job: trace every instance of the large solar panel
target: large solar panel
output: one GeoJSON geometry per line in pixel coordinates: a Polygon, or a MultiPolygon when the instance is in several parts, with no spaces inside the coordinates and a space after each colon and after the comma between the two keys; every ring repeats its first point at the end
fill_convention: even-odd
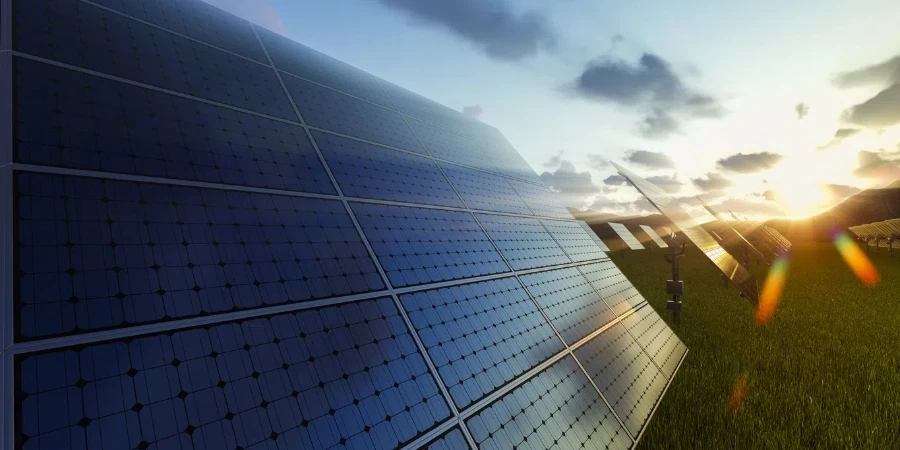
{"type": "Polygon", "coordinates": [[[658,235],[654,229],[649,226],[645,225],[640,225],[641,228],[659,248],[667,248],[668,246],[658,235]]]}
{"type": "Polygon", "coordinates": [[[757,281],[750,272],[733,257],[725,251],[709,233],[701,227],[697,220],[691,216],[682,208],[662,189],[616,163],[612,163],[621,176],[625,177],[645,198],[679,227],[683,235],[701,251],[705,254],[710,261],[727,277],[743,296],[753,303],[757,303],[759,298],[759,290],[757,281]]]}
{"type": "Polygon", "coordinates": [[[4,30],[2,75],[15,94],[0,98],[0,256],[0,448],[15,450],[178,448],[182,450],[317,449],[633,448],[685,353],[677,338],[604,252],[610,251],[591,229],[573,218],[497,129],[197,0],[3,0],[13,30],[4,30]]]}
{"type": "Polygon", "coordinates": [[[609,252],[610,250],[608,246],[603,242],[592,228],[585,222],[581,221],[580,225],[603,252],[609,252]]]}
{"type": "MultiPolygon", "coordinates": [[[[767,265],[773,263],[775,255],[766,255],[757,248],[758,242],[755,245],[736,228],[739,224],[726,222],[719,213],[714,210],[704,201],[699,197],[697,197],[703,207],[718,220],[707,224],[719,225],[720,229],[728,229],[738,240],[746,251],[755,255],[760,260],[764,261],[767,265]]],[[[725,242],[723,238],[710,229],[710,233],[714,235],[719,242],[725,242]]]]}
{"type": "Polygon", "coordinates": [[[645,248],[640,242],[623,224],[615,223],[607,223],[622,240],[625,245],[630,249],[634,250],[643,249],[645,248]]]}

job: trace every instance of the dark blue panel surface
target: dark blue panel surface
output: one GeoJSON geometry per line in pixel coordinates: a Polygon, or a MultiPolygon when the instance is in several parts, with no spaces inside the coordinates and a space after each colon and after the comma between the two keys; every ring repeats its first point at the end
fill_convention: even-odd
{"type": "Polygon", "coordinates": [[[454,426],[454,428],[431,441],[421,447],[424,450],[467,450],[471,448],[468,444],[460,428],[454,426]]]}
{"type": "Polygon", "coordinates": [[[512,277],[403,295],[400,299],[457,407],[461,410],[491,393],[501,386],[564,349],[563,344],[517,280],[512,277]]]}
{"type": "Polygon", "coordinates": [[[409,124],[431,155],[436,158],[485,170],[496,172],[496,168],[490,161],[490,155],[485,153],[484,149],[475,141],[415,119],[409,119],[409,124]]]}
{"type": "Polygon", "coordinates": [[[352,208],[392,285],[398,287],[506,272],[510,270],[470,213],[361,203],[353,203],[352,208]]]}
{"type": "Polygon", "coordinates": [[[202,1],[190,0],[92,0],[93,2],[156,25],[267,64],[265,56],[251,27],[250,23],[202,1]]]}
{"type": "Polygon", "coordinates": [[[643,427],[666,386],[667,381],[650,358],[620,323],[615,325],[576,350],[575,355],[614,410],[633,436],[637,436],[643,427]]]}
{"type": "Polygon", "coordinates": [[[679,363],[686,352],[686,347],[654,309],[648,305],[639,309],[627,317],[623,319],[622,323],[651,357],[666,378],[672,378],[679,363]]]}
{"type": "Polygon", "coordinates": [[[242,108],[291,120],[298,120],[272,69],[209,47],[82,2],[71,0],[30,0],[15,2],[15,49],[26,53],[242,108]]]}
{"type": "Polygon", "coordinates": [[[466,202],[470,208],[475,209],[530,215],[530,211],[524,203],[512,189],[504,177],[447,163],[439,163],[442,169],[450,181],[466,202]]]}
{"type": "Polygon", "coordinates": [[[283,80],[305,121],[309,125],[417,153],[426,154],[415,135],[399,113],[340,93],[330,89],[287,75],[283,75],[283,80]]]}
{"type": "Polygon", "coordinates": [[[483,214],[478,214],[477,217],[487,232],[511,266],[516,270],[520,270],[553,265],[564,264],[571,262],[565,254],[537,219],[483,214]]]}
{"type": "Polygon", "coordinates": [[[596,259],[607,259],[606,255],[597,245],[591,237],[582,227],[578,222],[570,222],[547,220],[541,220],[541,224],[546,228],[557,243],[574,262],[579,262],[596,259]]]}
{"type": "Polygon", "coordinates": [[[20,334],[30,338],[159,321],[383,289],[383,283],[341,202],[335,201],[63,176],[22,173],[17,176],[18,200],[17,262],[21,275],[19,279],[20,334]]]}
{"type": "Polygon", "coordinates": [[[465,421],[474,439],[481,449],[503,450],[522,449],[601,449],[624,450],[630,447],[632,441],[583,372],[571,357],[566,357],[548,368],[465,421]]]}
{"type": "Polygon", "coordinates": [[[617,315],[621,315],[644,303],[645,299],[614,263],[610,260],[605,260],[597,263],[585,265],[579,267],[585,277],[604,300],[617,315]]]}
{"type": "Polygon", "coordinates": [[[563,338],[571,345],[613,320],[615,315],[576,268],[572,267],[522,276],[522,281],[563,338]]]}
{"type": "Polygon", "coordinates": [[[332,194],[335,190],[305,133],[301,127],[200,102],[25,59],[16,59],[16,161],[25,163],[239,185],[332,194]]]}
{"type": "Polygon", "coordinates": [[[258,29],[260,38],[277,68],[305,79],[333,88],[347,94],[367,100],[389,108],[394,108],[390,98],[385,94],[380,85],[380,80],[375,76],[302,45],[285,37],[264,29],[258,29]]]}
{"type": "Polygon", "coordinates": [[[461,208],[465,206],[460,199],[439,168],[431,158],[409,154],[395,150],[318,131],[313,131],[314,138],[336,180],[345,196],[428,204],[461,208]]]}
{"type": "Polygon", "coordinates": [[[571,219],[573,218],[566,208],[554,197],[554,195],[546,186],[533,184],[515,180],[508,180],[513,188],[536,215],[541,216],[571,219]]]}
{"type": "Polygon", "coordinates": [[[165,448],[215,450],[226,449],[305,449],[310,448],[391,449],[400,447],[450,417],[450,411],[404,323],[391,300],[386,298],[336,306],[101,344],[25,357],[17,367],[22,386],[19,394],[20,436],[26,449],[132,449],[165,448]]]}

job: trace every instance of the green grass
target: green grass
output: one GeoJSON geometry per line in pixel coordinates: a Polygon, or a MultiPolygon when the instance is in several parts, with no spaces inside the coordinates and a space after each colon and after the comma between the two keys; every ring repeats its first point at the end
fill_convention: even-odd
{"type": "MultiPolygon", "coordinates": [[[[659,313],[666,319],[690,350],[640,442],[640,449],[821,448],[900,448],[900,253],[890,260],[885,249],[871,256],[881,275],[881,283],[872,289],[859,282],[830,244],[795,245],[784,294],[773,319],[762,327],[755,323],[755,309],[732,288],[725,289],[715,268],[694,248],[682,260],[682,275],[686,290],[681,323],[673,326],[670,314],[665,308],[664,282],[671,274],[660,250],[627,253],[624,259],[616,253],[611,257],[659,313]],[[731,416],[726,413],[735,384],[743,377],[747,382],[746,396],[739,411],[731,416]]],[[[767,269],[752,267],[762,285],[767,269]]]]}

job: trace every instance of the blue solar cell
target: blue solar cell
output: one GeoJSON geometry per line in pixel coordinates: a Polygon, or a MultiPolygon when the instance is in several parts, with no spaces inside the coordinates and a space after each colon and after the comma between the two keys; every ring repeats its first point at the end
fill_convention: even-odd
{"type": "Polygon", "coordinates": [[[505,272],[510,270],[470,213],[363,203],[353,203],[352,208],[391,283],[395,287],[408,286],[432,282],[451,280],[505,272]]]}
{"type": "Polygon", "coordinates": [[[440,436],[429,442],[421,447],[424,450],[467,450],[471,448],[467,442],[460,428],[454,427],[440,436]]]}
{"type": "Polygon", "coordinates": [[[364,142],[316,131],[314,137],[342,191],[345,196],[417,203],[456,207],[465,207],[462,202],[439,168],[431,158],[410,154],[364,142]]]}
{"type": "Polygon", "coordinates": [[[19,281],[20,330],[25,339],[158,321],[383,289],[384,285],[343,205],[336,201],[63,176],[22,173],[18,175],[18,216],[17,259],[21,273],[19,281]]]}
{"type": "Polygon", "coordinates": [[[490,155],[486,154],[478,142],[473,140],[415,119],[409,119],[409,124],[430,154],[436,158],[485,170],[496,172],[496,168],[490,161],[490,155]]]}
{"type": "Polygon", "coordinates": [[[15,50],[116,76],[258,112],[292,120],[298,120],[272,68],[270,68],[229,54],[82,2],[69,0],[33,0],[15,2],[15,50]]]}
{"type": "Polygon", "coordinates": [[[632,441],[573,358],[565,357],[465,421],[478,447],[485,449],[578,449],[582,448],[624,450],[630,447],[632,441]]]}
{"type": "Polygon", "coordinates": [[[332,194],[335,190],[305,133],[301,127],[187,99],[25,59],[16,59],[16,161],[25,163],[239,185],[332,194]]]}
{"type": "Polygon", "coordinates": [[[399,113],[340,93],[286,74],[282,78],[306,123],[312,126],[421,154],[427,154],[413,132],[399,113]]]}
{"type": "Polygon", "coordinates": [[[564,349],[564,346],[519,282],[514,277],[401,295],[400,299],[457,407],[461,410],[491,393],[513,379],[564,349]]]}
{"type": "Polygon", "coordinates": [[[347,94],[361,98],[388,108],[394,109],[394,105],[381,88],[380,81],[377,77],[343,62],[330,57],[280,35],[264,29],[258,29],[260,38],[276,67],[284,71],[303,78],[332,88],[347,94]]]}
{"type": "Polygon", "coordinates": [[[570,346],[614,319],[615,315],[575,267],[536,273],[522,276],[522,281],[554,326],[570,346]]]}
{"type": "Polygon", "coordinates": [[[484,210],[521,214],[529,215],[530,211],[524,203],[512,189],[504,177],[447,163],[440,163],[441,168],[447,177],[466,202],[470,208],[484,210]]]}
{"type": "Polygon", "coordinates": [[[203,449],[268,448],[399,448],[450,417],[450,411],[392,300],[384,298],[107,343],[25,357],[17,369],[20,380],[21,439],[29,449],[91,448],[188,448],[203,449]]]}
{"type": "Polygon", "coordinates": [[[509,180],[510,184],[532,211],[535,215],[549,217],[572,219],[572,216],[565,207],[554,198],[554,194],[545,186],[514,180],[509,180]]]}
{"type": "Polygon", "coordinates": [[[597,259],[604,259],[608,258],[591,237],[582,227],[578,222],[570,222],[547,220],[541,220],[541,224],[545,227],[557,243],[574,262],[579,262],[597,259]]]}
{"type": "Polygon", "coordinates": [[[647,301],[611,260],[605,260],[597,263],[578,266],[582,273],[604,300],[617,315],[622,315],[647,301]]]}
{"type": "Polygon", "coordinates": [[[643,427],[666,386],[667,380],[622,324],[616,324],[577,349],[575,355],[632,435],[637,436],[643,427]]]}
{"type": "Polygon", "coordinates": [[[92,0],[93,2],[156,25],[267,64],[265,56],[254,34],[249,22],[201,1],[167,0],[92,0]]]}
{"type": "Polygon", "coordinates": [[[564,252],[558,245],[537,219],[483,214],[478,214],[477,218],[514,270],[521,270],[553,265],[564,264],[571,262],[564,252]]]}
{"type": "Polygon", "coordinates": [[[674,376],[675,371],[682,358],[687,351],[686,347],[654,309],[648,305],[641,308],[623,319],[622,323],[651,357],[663,374],[670,379],[674,376]]]}

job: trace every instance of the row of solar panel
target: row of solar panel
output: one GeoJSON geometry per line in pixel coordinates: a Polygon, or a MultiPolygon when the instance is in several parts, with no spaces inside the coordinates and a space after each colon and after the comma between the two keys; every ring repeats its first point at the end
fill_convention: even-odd
{"type": "MultiPolygon", "coordinates": [[[[18,357],[16,372],[20,379],[18,439],[26,449],[171,447],[207,449],[236,448],[398,448],[439,427],[451,426],[452,412],[395,305],[388,297],[290,313],[69,348],[18,357]]],[[[438,373],[443,380],[462,380],[450,384],[452,401],[472,406],[471,397],[506,384],[490,403],[461,409],[465,424],[479,448],[628,448],[632,442],[616,415],[634,437],[640,432],[685,352],[684,346],[649,305],[638,310],[573,350],[588,377],[544,323],[518,328],[504,320],[486,324],[449,305],[455,298],[435,295],[436,303],[423,306],[421,317],[446,315],[439,327],[426,327],[439,344],[428,349],[429,356],[439,362],[438,373]],[[520,376],[532,369],[538,371],[527,379],[520,376]],[[544,361],[551,361],[545,369],[536,367],[544,361]]],[[[500,282],[482,288],[493,307],[518,303],[517,289],[505,290],[500,282]]],[[[453,427],[423,448],[467,448],[459,428],[453,427]]],[[[532,321],[538,314],[521,314],[534,305],[522,300],[515,321],[532,321]]],[[[472,301],[460,306],[489,309],[472,301]]]]}
{"type": "MultiPolygon", "coordinates": [[[[127,0],[100,0],[101,6],[77,0],[15,1],[14,50],[148,85],[295,122],[299,119],[274,70],[268,65],[260,43],[265,45],[276,66],[285,71],[281,78],[307,124],[386,145],[539,183],[537,175],[496,129],[261,28],[259,43],[250,24],[199,2],[127,0]],[[232,51],[254,61],[247,60],[113,12],[118,11],[232,51]]],[[[299,146],[289,127],[230,111],[222,121],[220,108],[200,105],[183,108],[182,100],[109,81],[20,62],[17,74],[18,105],[26,114],[18,120],[25,136],[29,152],[37,151],[35,158],[79,164],[105,165],[107,171],[140,170],[139,158],[151,160],[156,171],[165,171],[171,157],[170,171],[190,174],[189,158],[211,162],[217,155],[207,156],[208,147],[217,142],[230,142],[220,159],[237,154],[267,161],[299,146]],[[242,128],[256,129],[264,139],[241,138],[242,128]],[[285,145],[276,145],[271,153],[265,143],[276,144],[279,137],[287,137],[285,145]],[[187,147],[203,154],[175,156],[187,147]],[[150,124],[134,120],[149,115],[156,120],[150,124]],[[210,126],[206,133],[184,127],[210,126]],[[164,114],[173,108],[186,110],[178,115],[164,114]],[[115,149],[122,140],[128,142],[125,149],[115,149]],[[87,112],[73,107],[92,106],[87,112]],[[238,125],[246,118],[249,126],[238,125]]]]}
{"type": "Polygon", "coordinates": [[[851,227],[848,229],[858,237],[865,240],[867,246],[890,248],[900,248],[900,218],[851,227]]]}

